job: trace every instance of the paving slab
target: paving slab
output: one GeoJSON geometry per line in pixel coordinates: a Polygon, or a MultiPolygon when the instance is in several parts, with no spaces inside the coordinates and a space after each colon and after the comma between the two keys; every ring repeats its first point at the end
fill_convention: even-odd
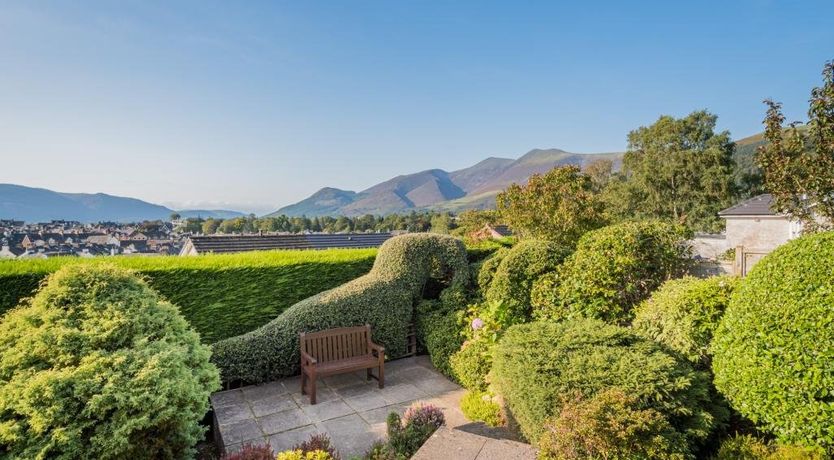
{"type": "Polygon", "coordinates": [[[444,426],[437,430],[412,458],[412,460],[433,460],[437,459],[452,460],[536,460],[536,450],[530,445],[506,439],[497,439],[468,432],[447,426],[444,426]]]}
{"type": "Polygon", "coordinates": [[[300,408],[293,409],[268,415],[257,419],[260,426],[264,434],[271,435],[291,430],[312,424],[313,422],[308,415],[304,413],[300,408]]]}

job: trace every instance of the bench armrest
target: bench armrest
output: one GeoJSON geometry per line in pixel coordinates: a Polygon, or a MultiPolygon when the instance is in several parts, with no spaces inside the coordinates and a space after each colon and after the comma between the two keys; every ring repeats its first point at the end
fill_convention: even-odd
{"type": "Polygon", "coordinates": [[[373,354],[375,351],[377,356],[384,357],[385,348],[372,342],[369,342],[369,346],[373,354]]]}
{"type": "Polygon", "coordinates": [[[309,364],[315,365],[317,362],[317,360],[309,354],[302,350],[301,353],[302,360],[307,362],[309,364]]]}

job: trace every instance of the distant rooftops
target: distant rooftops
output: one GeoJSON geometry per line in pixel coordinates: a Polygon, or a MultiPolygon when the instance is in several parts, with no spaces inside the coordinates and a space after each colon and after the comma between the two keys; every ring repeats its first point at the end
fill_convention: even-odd
{"type": "Polygon", "coordinates": [[[391,233],[353,233],[349,234],[313,234],[247,235],[199,236],[193,236],[188,239],[181,250],[180,255],[195,255],[209,253],[230,253],[263,250],[275,250],[349,248],[372,248],[377,247],[393,236],[391,233]]]}
{"type": "Polygon", "coordinates": [[[762,194],[751,198],[719,212],[718,215],[722,217],[745,216],[777,216],[779,214],[771,209],[773,198],[771,194],[762,194]]]}

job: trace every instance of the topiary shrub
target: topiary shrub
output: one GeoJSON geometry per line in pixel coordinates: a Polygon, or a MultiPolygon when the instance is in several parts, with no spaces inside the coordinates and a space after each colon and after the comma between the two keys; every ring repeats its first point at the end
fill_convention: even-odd
{"type": "Polygon", "coordinates": [[[468,341],[461,349],[451,356],[450,363],[453,374],[458,382],[467,389],[479,391],[484,391],[487,386],[486,377],[492,365],[491,349],[493,345],[484,339],[468,341]]]}
{"type": "Polygon", "coordinates": [[[774,434],[784,443],[819,446],[834,454],[834,327],[834,231],[803,237],[783,245],[759,261],[736,291],[716,332],[712,345],[715,385],[727,398],[733,407],[761,428],[774,434]]]}
{"type": "Polygon", "coordinates": [[[503,303],[507,313],[504,327],[529,321],[531,317],[530,294],[534,281],[545,274],[556,270],[571,251],[551,242],[534,240],[528,240],[520,242],[507,251],[501,260],[485,293],[486,303],[503,303]]]}
{"type": "Polygon", "coordinates": [[[481,292],[486,292],[491,284],[494,276],[504,258],[506,257],[509,252],[509,248],[501,248],[483,261],[481,264],[477,277],[477,283],[481,292]]]}
{"type": "Polygon", "coordinates": [[[443,280],[451,293],[447,297],[458,298],[469,280],[466,252],[462,242],[451,237],[437,234],[409,234],[391,238],[382,245],[371,272],[340,287],[315,295],[292,306],[270,323],[249,333],[216,343],[213,347],[214,353],[213,359],[220,369],[224,380],[257,383],[295,374],[299,367],[298,332],[304,331],[310,332],[332,328],[368,324],[372,326],[374,340],[385,347],[387,356],[400,356],[405,353],[408,330],[415,302],[420,299],[424,287],[430,278],[443,280]]]}
{"type": "Polygon", "coordinates": [[[737,284],[737,278],[728,276],[718,276],[705,279],[689,277],[667,281],[636,309],[635,318],[632,325],[637,332],[662,344],[679,353],[692,363],[708,369],[710,360],[710,345],[715,330],[730,300],[731,295],[737,284]]]}
{"type": "Polygon", "coordinates": [[[483,422],[488,425],[493,427],[500,426],[504,424],[501,407],[494,396],[484,391],[472,390],[474,391],[467,391],[462,398],[460,404],[461,412],[470,420],[483,422]]]}
{"type": "Polygon", "coordinates": [[[589,232],[581,238],[574,253],[566,259],[559,271],[558,279],[548,281],[556,283],[555,300],[539,305],[536,317],[558,320],[582,316],[600,319],[614,323],[627,323],[633,318],[632,309],[665,281],[683,275],[689,263],[690,248],[686,242],[692,233],[683,227],[660,221],[640,221],[620,223],[589,232]]]}
{"type": "Polygon", "coordinates": [[[545,424],[544,432],[539,442],[539,459],[567,460],[574,459],[682,460],[692,457],[684,436],[672,427],[667,417],[657,410],[651,408],[641,409],[638,399],[617,388],[613,388],[600,392],[589,398],[585,398],[579,393],[563,402],[559,414],[545,424]]]}
{"type": "Polygon", "coordinates": [[[0,325],[0,455],[15,458],[136,458],[186,458],[194,453],[192,448],[201,438],[205,429],[198,424],[207,411],[209,394],[219,388],[218,371],[209,361],[210,352],[174,306],[164,301],[131,271],[103,264],[92,266],[68,266],[51,275],[35,297],[5,315],[0,325]]]}
{"type": "Polygon", "coordinates": [[[438,301],[424,301],[417,305],[417,322],[416,329],[418,345],[428,353],[435,368],[449,378],[456,379],[454,372],[451,366],[451,357],[460,350],[464,340],[461,330],[464,319],[464,312],[461,308],[438,301]]]}
{"type": "Polygon", "coordinates": [[[592,319],[577,319],[559,323],[537,322],[513,326],[507,331],[495,349],[490,380],[497,393],[503,398],[510,418],[515,420],[524,436],[531,442],[537,442],[542,434],[545,421],[560,413],[564,405],[564,397],[578,393],[587,398],[615,387],[635,398],[635,409],[656,411],[667,418],[672,430],[685,438],[690,445],[698,445],[727,416],[711,406],[708,373],[694,370],[689,363],[670,354],[658,344],[627,329],[592,319]]]}

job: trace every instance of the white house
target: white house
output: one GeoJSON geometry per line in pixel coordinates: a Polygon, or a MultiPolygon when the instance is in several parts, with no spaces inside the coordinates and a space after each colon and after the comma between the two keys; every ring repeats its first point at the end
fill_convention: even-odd
{"type": "Polygon", "coordinates": [[[802,233],[803,228],[801,222],[792,219],[788,216],[775,212],[770,208],[774,200],[770,194],[762,194],[739,203],[719,212],[719,216],[726,220],[726,248],[734,248],[741,246],[765,253],[770,251],[792,239],[799,237],[802,233]]]}

